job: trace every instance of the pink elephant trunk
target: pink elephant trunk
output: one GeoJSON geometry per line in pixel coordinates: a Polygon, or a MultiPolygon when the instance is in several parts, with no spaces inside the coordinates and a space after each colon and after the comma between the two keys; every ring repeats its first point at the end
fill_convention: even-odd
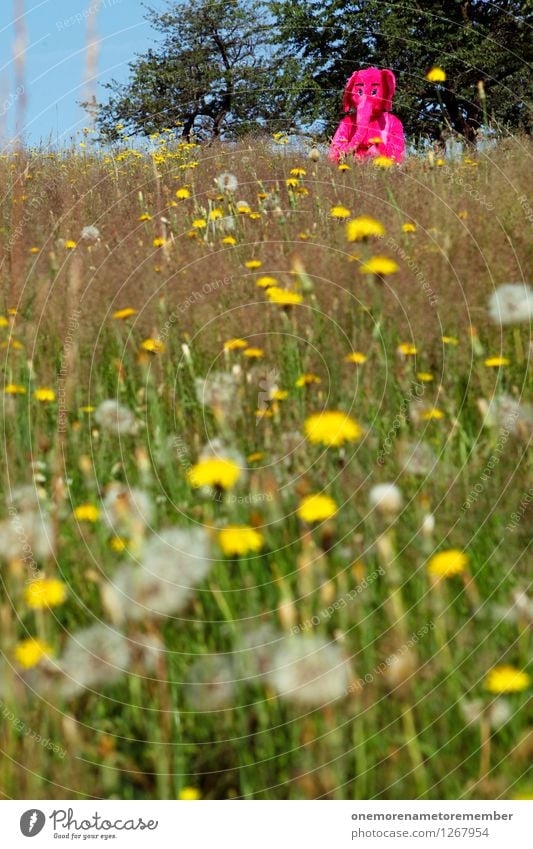
{"type": "Polygon", "coordinates": [[[356,131],[351,142],[358,144],[363,143],[366,139],[368,129],[373,113],[373,108],[372,103],[368,97],[363,97],[357,108],[356,131]]]}

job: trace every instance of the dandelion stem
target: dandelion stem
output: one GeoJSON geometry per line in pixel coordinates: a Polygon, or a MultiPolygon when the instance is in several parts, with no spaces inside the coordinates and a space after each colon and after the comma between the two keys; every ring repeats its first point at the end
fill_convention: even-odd
{"type": "Polygon", "coordinates": [[[407,746],[413,767],[415,783],[417,788],[418,796],[423,797],[427,796],[428,790],[428,784],[426,771],[422,754],[420,749],[413,712],[410,705],[404,704],[402,712],[402,720],[407,746]]]}

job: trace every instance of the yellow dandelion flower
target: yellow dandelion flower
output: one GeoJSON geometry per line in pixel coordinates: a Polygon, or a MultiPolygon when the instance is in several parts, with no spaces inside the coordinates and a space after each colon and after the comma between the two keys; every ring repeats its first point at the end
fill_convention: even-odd
{"type": "Polygon", "coordinates": [[[428,383],[433,381],[434,377],[431,373],[427,372],[418,372],[417,371],[416,376],[419,381],[424,382],[428,383]]]}
{"type": "Polygon", "coordinates": [[[301,294],[278,287],[272,286],[267,289],[266,292],[268,298],[271,303],[286,307],[302,304],[303,300],[303,296],[301,294]]]}
{"type": "Polygon", "coordinates": [[[116,320],[123,320],[137,314],[137,310],[133,308],[124,308],[116,311],[112,313],[112,318],[116,320]]]}
{"type": "Polygon", "coordinates": [[[350,166],[345,163],[341,163],[338,167],[338,170],[342,172],[344,172],[350,170],[350,166]]]}
{"type": "Polygon", "coordinates": [[[330,210],[330,217],[342,220],[350,217],[351,213],[349,209],[341,205],[334,205],[330,210]]]}
{"type": "Polygon", "coordinates": [[[246,348],[248,343],[244,339],[238,338],[232,338],[234,339],[227,340],[224,344],[224,350],[231,351],[239,349],[246,348]]]}
{"type": "Polygon", "coordinates": [[[0,328],[9,326],[9,320],[4,316],[0,316],[0,328]]]}
{"type": "Polygon", "coordinates": [[[30,253],[33,254],[37,254],[39,253],[41,249],[38,247],[35,246],[30,248],[30,253]]]}
{"type": "Polygon", "coordinates": [[[288,189],[293,189],[297,187],[298,185],[298,179],[296,178],[291,178],[293,177],[286,179],[285,183],[288,189]]]}
{"type": "Polygon", "coordinates": [[[45,387],[41,387],[36,389],[33,394],[35,399],[40,402],[51,402],[55,401],[56,395],[54,390],[50,388],[45,387]]]}
{"type": "Polygon", "coordinates": [[[74,250],[77,246],[77,245],[76,241],[72,240],[65,240],[64,245],[65,249],[70,250],[74,250]]]}
{"type": "Polygon", "coordinates": [[[300,375],[295,383],[296,388],[301,388],[308,385],[321,383],[320,377],[312,373],[305,373],[300,375]]]}
{"type": "Polygon", "coordinates": [[[438,67],[432,67],[426,74],[426,80],[430,82],[438,83],[446,81],[446,73],[442,68],[438,67]]]}
{"type": "Polygon", "coordinates": [[[152,216],[150,214],[146,213],[139,215],[138,221],[143,222],[151,221],[152,220],[152,216]]]}
{"type": "Polygon", "coordinates": [[[157,238],[154,238],[152,243],[155,248],[163,247],[165,245],[166,241],[164,238],[160,237],[155,237],[157,238]]]}
{"type": "Polygon", "coordinates": [[[146,338],[141,344],[141,348],[148,352],[157,354],[165,352],[165,344],[161,340],[153,338],[146,338]]]}
{"type": "Polygon", "coordinates": [[[427,565],[428,573],[438,578],[446,578],[460,574],[464,571],[467,566],[469,559],[468,555],[462,551],[457,549],[450,549],[438,553],[431,557],[427,565]]]}
{"type": "Polygon", "coordinates": [[[237,212],[240,214],[249,214],[251,213],[251,209],[248,205],[243,202],[241,202],[241,203],[237,205],[237,212]]]}
{"type": "Polygon", "coordinates": [[[100,517],[100,511],[98,507],[89,503],[78,505],[74,510],[73,515],[79,521],[84,521],[92,523],[96,522],[100,517]]]}
{"type": "Polygon", "coordinates": [[[251,463],[259,462],[263,460],[265,456],[264,452],[254,452],[247,456],[247,460],[250,464],[251,463]]]}
{"type": "Polygon", "coordinates": [[[250,347],[244,350],[244,355],[249,358],[262,358],[264,355],[264,350],[260,348],[256,347],[250,347]]]}
{"type": "Polygon", "coordinates": [[[371,258],[366,262],[361,265],[359,271],[365,274],[374,274],[382,277],[387,276],[396,272],[400,269],[398,265],[394,260],[384,256],[376,256],[371,258]]]}
{"type": "Polygon", "coordinates": [[[14,651],[14,656],[17,663],[25,669],[29,669],[37,665],[43,657],[47,657],[53,655],[53,650],[51,646],[43,640],[32,638],[28,638],[18,643],[14,651]]]}
{"type": "Polygon", "coordinates": [[[362,364],[366,362],[368,358],[363,352],[355,351],[348,354],[344,357],[344,361],[349,363],[362,364]]]}
{"type": "Polygon", "coordinates": [[[80,411],[86,413],[90,413],[94,412],[96,408],[94,406],[90,405],[86,405],[81,407],[80,406],[80,411]]]}
{"type": "Polygon", "coordinates": [[[286,390],[277,389],[272,392],[271,397],[272,401],[281,401],[286,400],[289,394],[287,390],[286,390]]]}
{"type": "Polygon", "coordinates": [[[416,227],[413,223],[409,222],[407,222],[402,225],[402,231],[405,233],[412,233],[416,231],[416,227]]]}
{"type": "Polygon", "coordinates": [[[209,220],[213,221],[219,220],[224,217],[224,213],[222,209],[218,208],[213,208],[209,213],[209,220]]]}
{"type": "Polygon", "coordinates": [[[260,268],[263,264],[262,261],[256,259],[252,259],[250,260],[249,260],[244,263],[246,268],[251,270],[260,268]]]}
{"type": "Polygon", "coordinates": [[[509,665],[501,665],[491,669],[486,678],[485,687],[488,691],[494,694],[499,694],[520,692],[525,690],[531,685],[531,677],[525,672],[509,665]]]}
{"type": "Polygon", "coordinates": [[[197,218],[192,221],[192,225],[191,225],[194,230],[198,230],[203,229],[207,226],[207,221],[203,218],[197,218]]]}
{"type": "Polygon", "coordinates": [[[61,605],[66,600],[67,594],[67,586],[61,581],[54,578],[39,578],[31,582],[26,588],[24,592],[24,597],[28,606],[33,609],[42,609],[61,605]]]}
{"type": "Polygon", "coordinates": [[[438,158],[435,163],[436,166],[441,167],[445,165],[445,159],[442,158],[438,158]]]}
{"type": "Polygon", "coordinates": [[[346,236],[348,241],[361,241],[371,237],[381,237],[385,235],[385,229],[381,223],[372,217],[364,215],[351,220],[346,225],[346,236]]]}
{"type": "Polygon", "coordinates": [[[270,287],[277,286],[279,281],[275,278],[271,276],[266,276],[266,275],[258,278],[255,284],[259,287],[267,289],[270,287]]]}
{"type": "Polygon", "coordinates": [[[421,414],[420,418],[425,421],[434,420],[440,420],[444,418],[444,413],[438,408],[434,407],[423,411],[421,414]]]}
{"type": "Polygon", "coordinates": [[[466,210],[460,210],[458,213],[458,217],[462,220],[466,220],[468,217],[468,211],[466,210]]]}
{"type": "Polygon", "coordinates": [[[508,358],[499,356],[493,356],[485,359],[484,363],[485,367],[494,368],[502,366],[507,366],[510,364],[510,360],[508,358]]]}
{"type": "Polygon", "coordinates": [[[260,532],[251,527],[234,525],[236,526],[229,526],[220,531],[219,536],[219,544],[225,556],[232,557],[243,556],[247,554],[260,551],[263,546],[263,538],[260,532]]]}
{"type": "Polygon", "coordinates": [[[249,215],[249,219],[252,220],[257,220],[261,218],[261,214],[258,212],[250,212],[249,215]]]}
{"type": "Polygon", "coordinates": [[[391,167],[395,164],[395,160],[391,158],[384,155],[379,155],[374,158],[373,162],[374,166],[384,169],[387,169],[391,167]]]}
{"type": "Polygon", "coordinates": [[[201,798],[200,790],[199,792],[198,788],[188,786],[181,789],[179,793],[179,799],[183,801],[195,801],[201,798]]]}
{"type": "Polygon", "coordinates": [[[306,170],[302,168],[298,167],[296,167],[290,170],[290,174],[293,176],[300,177],[306,176],[306,170]]]}
{"type": "Polygon", "coordinates": [[[127,545],[127,541],[123,538],[118,536],[114,536],[110,541],[109,545],[112,550],[118,553],[122,552],[126,549],[127,545]]]}
{"type": "Polygon", "coordinates": [[[321,494],[312,494],[303,499],[297,510],[299,518],[308,523],[323,521],[329,519],[337,512],[338,508],[336,503],[331,497],[321,494]]]}
{"type": "Polygon", "coordinates": [[[455,346],[459,345],[459,341],[456,337],[452,336],[441,336],[443,344],[455,346]]]}
{"type": "Polygon", "coordinates": [[[401,343],[397,349],[398,353],[404,356],[414,356],[418,353],[418,349],[414,344],[408,343],[401,343]]]}
{"type": "Polygon", "coordinates": [[[4,388],[4,393],[10,395],[21,395],[26,394],[27,391],[25,387],[19,384],[9,383],[4,388]]]}
{"type": "Polygon", "coordinates": [[[221,241],[222,244],[233,246],[237,244],[237,240],[232,236],[225,236],[221,241]]]}
{"type": "Polygon", "coordinates": [[[240,468],[234,461],[224,458],[208,458],[192,466],[187,473],[187,477],[190,484],[193,488],[208,487],[217,487],[220,489],[231,489],[236,483],[240,475],[240,468]]]}
{"type": "Polygon", "coordinates": [[[335,447],[340,446],[347,442],[357,441],[362,437],[363,431],[357,421],[340,411],[328,411],[321,413],[313,414],[306,419],[304,425],[305,437],[313,444],[321,444],[327,447],[335,447]]]}
{"type": "Polygon", "coordinates": [[[177,189],[175,193],[176,198],[180,200],[183,200],[188,199],[191,197],[191,193],[189,189],[185,187],[180,187],[182,188],[177,189]]]}

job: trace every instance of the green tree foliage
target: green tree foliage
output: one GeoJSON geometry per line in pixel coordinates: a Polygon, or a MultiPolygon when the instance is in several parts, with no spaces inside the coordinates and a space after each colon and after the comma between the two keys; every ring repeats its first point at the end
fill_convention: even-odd
{"type": "Polygon", "coordinates": [[[337,0],[275,0],[269,5],[277,24],[283,54],[292,60],[299,58],[300,71],[293,83],[292,101],[298,103],[296,117],[300,120],[325,119],[328,135],[334,131],[341,110],[341,94],[348,76],[357,68],[367,66],[390,67],[396,72],[398,84],[394,110],[412,137],[442,138],[450,127],[469,141],[474,141],[477,129],[484,123],[484,109],[491,124],[499,130],[516,129],[531,131],[532,57],[531,26],[533,4],[528,0],[504,0],[495,4],[484,0],[435,0],[390,2],[337,0]],[[446,70],[448,80],[438,89],[424,78],[430,66],[439,66],[446,70]]]}
{"type": "Polygon", "coordinates": [[[279,111],[275,107],[276,96],[272,94],[277,71],[272,59],[266,6],[259,0],[193,0],[184,3],[168,1],[166,11],[148,10],[147,16],[153,27],[162,37],[157,46],[138,56],[130,64],[130,79],[125,85],[114,81],[106,85],[111,94],[108,102],[99,108],[97,123],[103,137],[109,139],[117,138],[117,124],[122,124],[132,134],[148,135],[164,128],[180,126],[183,137],[189,138],[193,132],[197,138],[235,137],[274,118],[279,111]]]}

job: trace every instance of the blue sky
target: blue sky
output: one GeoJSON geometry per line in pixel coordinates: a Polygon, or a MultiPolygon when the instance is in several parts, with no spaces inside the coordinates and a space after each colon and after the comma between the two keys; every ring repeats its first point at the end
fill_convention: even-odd
{"type": "MultiPolygon", "coordinates": [[[[76,104],[86,97],[85,69],[86,57],[85,51],[88,17],[94,22],[101,41],[98,63],[98,83],[114,78],[124,81],[128,75],[128,63],[136,52],[143,52],[157,37],[144,19],[146,5],[163,9],[165,0],[148,0],[147,4],[137,0],[101,0],[99,14],[95,16],[96,0],[24,0],[27,35],[25,86],[27,105],[25,124],[25,139],[32,144],[67,144],[88,123],[85,114],[76,104]]],[[[15,96],[17,86],[13,53],[15,35],[14,22],[15,0],[0,0],[0,119],[1,147],[15,135],[17,107],[15,96]]],[[[98,84],[96,94],[100,100],[106,95],[98,84]]]]}

